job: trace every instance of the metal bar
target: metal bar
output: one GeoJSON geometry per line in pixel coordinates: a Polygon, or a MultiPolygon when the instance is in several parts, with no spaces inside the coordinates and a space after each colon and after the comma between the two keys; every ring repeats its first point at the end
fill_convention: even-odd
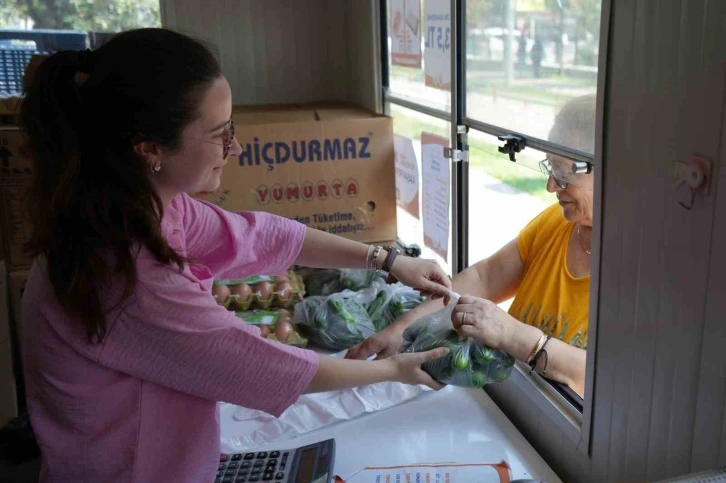
{"type": "MultiPolygon", "coordinates": [[[[589,334],[587,351],[585,385],[585,398],[582,429],[582,440],[587,443],[587,456],[593,456],[595,399],[597,382],[596,375],[596,368],[598,361],[597,347],[599,342],[597,337],[600,313],[599,308],[601,297],[600,279],[603,241],[602,229],[604,186],[604,170],[601,166],[599,173],[595,177],[593,211],[592,252],[598,255],[592,258],[588,329],[589,334]]],[[[611,85],[608,75],[609,53],[612,44],[610,36],[614,30],[612,22],[613,12],[615,2],[611,0],[603,0],[601,11],[600,40],[598,65],[595,150],[599,160],[604,160],[604,138],[606,133],[607,105],[607,93],[611,85]]]]}
{"type": "Polygon", "coordinates": [[[594,163],[594,155],[568,148],[567,147],[536,138],[514,131],[476,120],[468,117],[464,117],[461,123],[471,128],[494,136],[509,135],[515,135],[520,136],[526,139],[527,147],[535,149],[558,156],[575,161],[594,163]]]}
{"type": "MultiPolygon", "coordinates": [[[[465,4],[463,0],[451,0],[452,55],[451,106],[452,148],[463,151],[466,147],[462,139],[467,139],[466,134],[460,132],[459,127],[463,121],[465,113],[465,81],[466,77],[465,68],[465,4]]],[[[457,274],[468,267],[469,215],[469,162],[460,161],[454,164],[452,180],[452,271],[457,274]]]]}
{"type": "MultiPolygon", "coordinates": [[[[458,86],[457,44],[456,39],[458,34],[456,22],[457,0],[450,0],[450,27],[451,31],[450,68],[450,102],[451,108],[450,112],[451,146],[454,150],[459,149],[457,122],[459,118],[457,98],[458,94],[457,90],[458,86]]],[[[460,262],[460,241],[461,237],[460,228],[460,214],[462,207],[460,200],[460,179],[459,166],[464,163],[451,161],[451,191],[450,195],[451,213],[451,265],[452,275],[459,273],[462,269],[460,262]]]]}
{"type": "Polygon", "coordinates": [[[379,17],[380,23],[379,27],[380,43],[381,75],[381,81],[382,89],[381,93],[382,97],[382,103],[384,114],[390,115],[386,101],[386,92],[390,85],[390,65],[388,41],[388,0],[379,0],[379,17]]]}
{"type": "Polygon", "coordinates": [[[389,103],[398,105],[406,108],[415,111],[449,122],[451,121],[451,114],[445,111],[420,104],[417,102],[409,100],[405,98],[400,97],[390,94],[390,89],[384,89],[384,94],[385,98],[389,103]]]}

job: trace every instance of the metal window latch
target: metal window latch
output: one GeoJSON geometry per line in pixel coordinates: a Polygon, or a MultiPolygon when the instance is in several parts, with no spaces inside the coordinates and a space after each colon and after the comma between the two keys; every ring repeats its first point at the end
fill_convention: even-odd
{"type": "Polygon", "coordinates": [[[526,139],[520,136],[512,135],[504,135],[502,136],[498,136],[498,139],[505,142],[505,145],[498,148],[499,152],[510,155],[509,156],[510,161],[514,162],[516,161],[515,154],[521,152],[526,146],[526,139]]]}
{"type": "Polygon", "coordinates": [[[454,162],[461,162],[459,161],[468,162],[469,160],[469,152],[466,150],[461,150],[448,148],[444,148],[444,157],[450,159],[454,162]]]}

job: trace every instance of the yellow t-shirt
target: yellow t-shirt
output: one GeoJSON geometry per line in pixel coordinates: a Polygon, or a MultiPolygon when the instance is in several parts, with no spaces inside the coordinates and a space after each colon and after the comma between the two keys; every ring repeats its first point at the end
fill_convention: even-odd
{"type": "Polygon", "coordinates": [[[576,347],[587,348],[590,275],[575,279],[569,272],[566,262],[568,243],[575,225],[564,219],[559,205],[555,204],[545,210],[528,224],[520,233],[517,239],[518,250],[524,265],[524,274],[515,298],[508,312],[518,320],[541,329],[545,333],[576,347]]]}

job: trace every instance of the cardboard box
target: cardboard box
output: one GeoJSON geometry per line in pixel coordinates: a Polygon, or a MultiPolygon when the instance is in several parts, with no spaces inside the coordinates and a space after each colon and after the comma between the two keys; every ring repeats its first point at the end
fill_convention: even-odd
{"type": "Polygon", "coordinates": [[[24,141],[19,128],[12,126],[0,126],[0,224],[4,253],[4,258],[10,271],[27,268],[31,265],[32,259],[25,255],[21,246],[27,241],[30,235],[30,227],[23,214],[21,198],[32,173],[31,169],[32,165],[30,158],[25,154],[22,146],[24,141]]]}
{"type": "Polygon", "coordinates": [[[229,211],[265,211],[297,220],[309,226],[359,241],[367,242],[397,238],[396,218],[395,177],[392,120],[351,105],[320,104],[270,107],[236,107],[233,114],[237,139],[243,149],[240,157],[230,157],[222,175],[221,187],[213,193],[196,193],[198,197],[214,203],[229,211]]]}

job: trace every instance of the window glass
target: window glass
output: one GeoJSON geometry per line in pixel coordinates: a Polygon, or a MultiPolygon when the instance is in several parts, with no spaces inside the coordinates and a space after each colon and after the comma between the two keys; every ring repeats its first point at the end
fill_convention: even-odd
{"type": "Polygon", "coordinates": [[[52,0],[10,0],[0,3],[0,96],[17,95],[22,92],[22,76],[33,54],[46,54],[54,51],[67,49],[80,50],[87,48],[95,48],[107,40],[113,33],[132,28],[161,26],[159,0],[106,0],[102,2],[95,2],[91,0],[75,0],[59,2],[52,0]]]}
{"type": "MultiPolygon", "coordinates": [[[[426,86],[425,73],[425,59],[427,26],[423,0],[418,1],[418,11],[413,4],[417,0],[390,0],[388,10],[389,86],[391,95],[448,112],[450,111],[451,101],[450,91],[432,87],[426,86]],[[419,44],[418,50],[410,45],[413,41],[419,44]],[[420,51],[420,61],[414,58],[420,51]],[[407,46],[403,47],[402,42],[406,42],[407,46]]],[[[448,43],[450,47],[453,41],[449,38],[448,43]]],[[[442,39],[447,38],[443,34],[442,39]]]]}
{"type": "Polygon", "coordinates": [[[544,332],[580,348],[585,348],[588,331],[588,302],[590,282],[586,272],[574,275],[570,274],[567,254],[576,249],[581,261],[590,247],[587,227],[582,238],[577,231],[581,223],[580,210],[592,209],[593,179],[597,172],[586,173],[586,168],[571,160],[529,148],[517,154],[514,162],[505,154],[497,152],[501,142],[493,136],[476,131],[470,131],[469,210],[469,265],[491,256],[511,241],[517,239],[530,222],[544,212],[548,213],[536,231],[529,230],[524,239],[536,240],[541,236],[548,237],[549,242],[532,241],[522,282],[514,295],[522,298],[498,301],[500,306],[521,322],[538,327],[544,332]],[[573,172],[578,165],[580,173],[573,172]],[[565,217],[567,212],[574,221],[565,217]],[[560,199],[565,203],[559,206],[560,199]]]}
{"type": "MultiPolygon", "coordinates": [[[[450,123],[394,104],[390,104],[390,113],[393,118],[393,125],[394,133],[397,137],[397,157],[403,155],[399,150],[412,150],[416,165],[418,194],[417,200],[418,210],[418,218],[409,211],[417,211],[409,205],[409,209],[404,209],[399,205],[397,213],[398,227],[398,238],[404,243],[418,245],[422,250],[422,257],[436,259],[451,274],[451,216],[449,216],[449,231],[448,256],[446,260],[424,245],[424,236],[422,219],[423,213],[423,188],[421,148],[421,136],[424,131],[450,140],[450,123]]],[[[401,198],[400,192],[409,189],[403,187],[401,178],[397,174],[397,190],[401,198]]],[[[409,159],[411,154],[404,154],[409,159]]]]}
{"type": "MultiPolygon", "coordinates": [[[[565,102],[573,98],[596,94],[601,0],[467,0],[466,5],[466,117],[544,140],[549,139],[556,114],[565,102]]],[[[577,140],[562,136],[555,136],[554,142],[592,155],[593,150],[577,140]]],[[[594,133],[594,112],[593,117],[584,121],[591,124],[594,133]]]]}

